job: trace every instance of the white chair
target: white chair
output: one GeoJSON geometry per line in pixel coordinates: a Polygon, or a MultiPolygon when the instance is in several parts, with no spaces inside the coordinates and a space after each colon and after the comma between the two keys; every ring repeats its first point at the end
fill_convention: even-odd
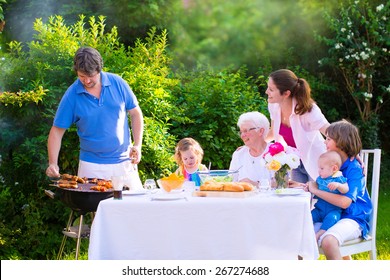
{"type": "MultiPolygon", "coordinates": [[[[371,189],[370,196],[373,208],[369,224],[370,224],[369,238],[366,241],[362,238],[355,239],[344,243],[340,248],[341,256],[348,256],[364,252],[370,252],[370,259],[375,260],[377,256],[376,251],[376,237],[377,215],[378,206],[379,186],[380,171],[381,155],[381,149],[365,149],[361,151],[360,156],[361,159],[364,164],[366,187],[368,186],[367,182],[370,182],[368,176],[372,177],[371,178],[371,189]],[[370,154],[373,159],[371,161],[370,154]],[[369,172],[367,171],[372,170],[369,172]]],[[[321,247],[319,248],[320,254],[324,254],[321,247]]]]}

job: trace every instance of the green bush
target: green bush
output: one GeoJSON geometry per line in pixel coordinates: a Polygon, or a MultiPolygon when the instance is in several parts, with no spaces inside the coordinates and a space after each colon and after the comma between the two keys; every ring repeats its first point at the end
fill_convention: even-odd
{"type": "Polygon", "coordinates": [[[212,169],[225,169],[229,167],[232,154],[236,148],[243,144],[237,133],[237,122],[238,118],[242,113],[252,111],[259,111],[268,116],[267,103],[265,99],[259,95],[256,82],[264,83],[263,77],[258,81],[246,76],[246,70],[243,68],[238,71],[231,71],[228,69],[217,72],[213,70],[200,68],[195,71],[181,71],[176,77],[182,82],[175,90],[173,94],[176,99],[176,110],[175,118],[172,122],[172,134],[176,135],[179,139],[185,137],[191,137],[197,140],[203,148],[205,153],[204,158],[204,163],[212,162],[212,169]]]}
{"type": "Polygon", "coordinates": [[[328,55],[319,61],[320,66],[329,66],[335,70],[337,77],[344,85],[345,93],[340,94],[347,98],[346,107],[350,104],[354,107],[353,111],[356,115],[352,118],[357,119],[356,123],[360,126],[365,147],[379,147],[380,143],[379,134],[380,117],[379,113],[390,99],[389,74],[389,30],[390,2],[376,6],[370,1],[364,0],[362,1],[351,1],[346,5],[341,5],[338,14],[334,15],[328,12],[324,13],[327,24],[331,32],[328,36],[317,36],[318,40],[328,46],[328,55]]]}
{"type": "MultiPolygon", "coordinates": [[[[105,18],[100,16],[98,22],[91,16],[88,29],[83,15],[78,22],[68,28],[60,16],[53,16],[46,25],[38,18],[34,24],[35,40],[27,44],[27,49],[18,42],[10,42],[9,51],[0,62],[2,73],[0,88],[4,89],[0,99],[0,144],[1,165],[0,163],[2,205],[1,210],[0,239],[3,244],[0,254],[1,259],[15,258],[38,259],[53,258],[53,248],[58,248],[61,228],[65,225],[69,210],[57,201],[53,201],[44,196],[44,188],[48,187],[48,181],[45,174],[47,163],[47,138],[58,103],[66,89],[76,79],[72,67],[72,62],[75,51],[81,46],[88,45],[96,48],[101,52],[105,65],[104,70],[114,72],[122,76],[131,86],[138,98],[145,117],[145,133],[142,163],[139,167],[143,178],[152,175],[157,177],[171,169],[173,165],[170,152],[176,140],[169,132],[169,111],[175,106],[169,103],[170,88],[178,82],[169,78],[169,58],[166,52],[166,31],[158,35],[153,28],[144,42],[139,39],[133,49],[126,49],[119,41],[115,27],[109,32],[105,32],[105,18]],[[16,250],[13,240],[18,239],[16,250]]],[[[61,172],[75,174],[77,173],[79,143],[75,127],[71,127],[63,138],[59,161],[61,172]]]]}

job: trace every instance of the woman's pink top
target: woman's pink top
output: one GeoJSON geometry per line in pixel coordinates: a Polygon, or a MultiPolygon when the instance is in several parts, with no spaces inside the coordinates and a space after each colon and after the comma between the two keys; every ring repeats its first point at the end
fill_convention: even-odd
{"type": "Polygon", "coordinates": [[[289,127],[281,123],[279,133],[284,139],[288,146],[296,148],[296,145],[293,136],[291,127],[289,127]]]}
{"type": "MultiPolygon", "coordinates": [[[[319,130],[325,125],[329,124],[325,117],[318,106],[314,103],[312,110],[302,115],[298,115],[293,112],[296,105],[296,100],[293,98],[292,113],[289,119],[290,124],[294,141],[306,170],[309,174],[311,178],[318,178],[318,173],[317,162],[320,155],[327,150],[324,142],[324,138],[319,130]]],[[[275,103],[269,103],[268,107],[270,114],[271,121],[273,122],[273,133],[276,141],[283,143],[283,138],[280,133],[281,123],[281,110],[279,104],[275,103]]]]}

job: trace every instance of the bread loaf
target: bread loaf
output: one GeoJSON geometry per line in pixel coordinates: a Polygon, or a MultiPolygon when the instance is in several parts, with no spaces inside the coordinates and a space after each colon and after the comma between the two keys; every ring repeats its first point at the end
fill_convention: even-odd
{"type": "Polygon", "coordinates": [[[245,191],[252,191],[254,187],[253,186],[253,185],[247,182],[239,182],[240,185],[243,186],[245,191]]]}
{"type": "Polygon", "coordinates": [[[203,191],[223,191],[224,189],[224,185],[221,183],[211,181],[207,181],[207,182],[200,186],[200,190],[203,191]]]}
{"type": "Polygon", "coordinates": [[[234,182],[227,182],[223,183],[223,189],[224,191],[237,192],[242,192],[244,191],[244,187],[238,183],[234,182]]]}
{"type": "Polygon", "coordinates": [[[245,182],[216,182],[211,180],[204,183],[204,184],[200,186],[200,191],[219,191],[236,192],[250,191],[254,190],[252,184],[245,182]]]}

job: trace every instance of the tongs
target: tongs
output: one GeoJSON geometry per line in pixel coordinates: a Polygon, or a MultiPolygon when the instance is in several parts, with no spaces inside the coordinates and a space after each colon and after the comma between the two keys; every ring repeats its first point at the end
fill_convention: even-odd
{"type": "Polygon", "coordinates": [[[58,181],[62,179],[61,173],[60,176],[56,177],[48,177],[50,181],[52,181],[54,183],[58,183],[58,181]]]}

